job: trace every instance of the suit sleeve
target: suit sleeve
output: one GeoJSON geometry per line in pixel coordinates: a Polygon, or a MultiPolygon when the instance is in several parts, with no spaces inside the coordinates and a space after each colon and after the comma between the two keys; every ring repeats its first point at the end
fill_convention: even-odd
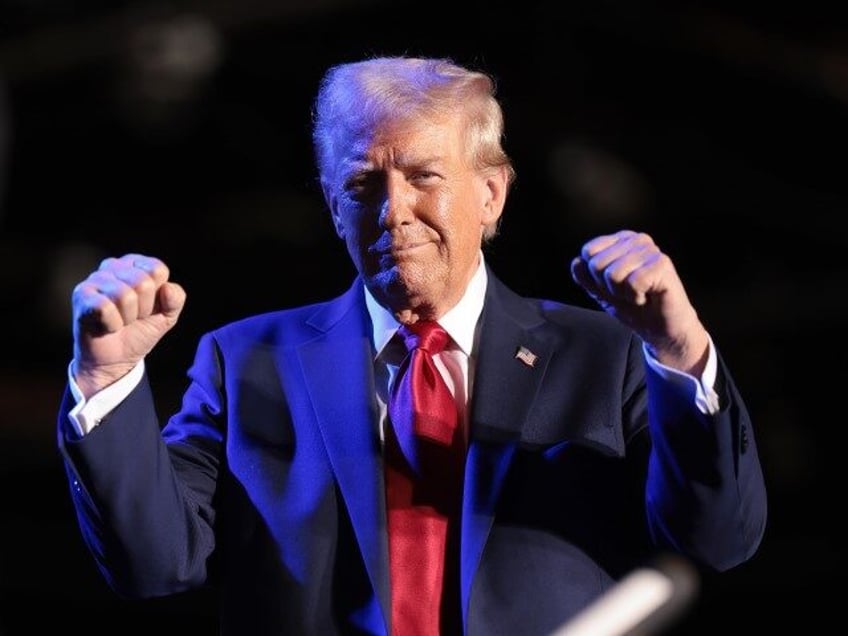
{"type": "Polygon", "coordinates": [[[651,449],[646,487],[646,500],[649,528],[656,544],[686,554],[701,564],[719,571],[730,569],[749,559],[759,547],[766,525],[766,490],[749,413],[725,363],[719,354],[717,386],[720,402],[719,411],[711,415],[700,412],[686,394],[663,380],[651,369],[647,368],[648,408],[651,449]]]}
{"type": "Polygon", "coordinates": [[[59,415],[58,442],[67,472],[73,503],[83,538],[110,586],[120,595],[131,598],[161,596],[189,590],[203,584],[207,577],[207,561],[213,550],[214,486],[222,449],[222,433],[214,415],[219,412],[215,373],[201,374],[197,369],[215,369],[212,341],[206,339],[199,349],[190,386],[184,397],[180,418],[193,424],[168,440],[163,435],[147,376],[93,431],[80,438],[74,431],[67,415],[74,402],[67,389],[59,415]]]}

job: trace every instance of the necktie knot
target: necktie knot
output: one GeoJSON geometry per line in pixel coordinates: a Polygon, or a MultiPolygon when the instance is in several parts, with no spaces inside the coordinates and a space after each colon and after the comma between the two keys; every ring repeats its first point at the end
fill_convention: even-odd
{"type": "Polygon", "coordinates": [[[419,321],[410,325],[402,325],[397,332],[402,336],[405,345],[408,351],[412,351],[417,348],[429,352],[432,356],[444,350],[449,340],[447,332],[435,321],[419,321]]]}
{"type": "Polygon", "coordinates": [[[409,352],[398,370],[388,404],[389,413],[407,457],[415,470],[419,469],[415,448],[418,444],[417,438],[425,438],[449,447],[453,441],[458,422],[458,413],[454,398],[434,362],[433,355],[443,351],[450,338],[445,330],[436,321],[420,321],[410,325],[403,325],[397,330],[409,352]]]}

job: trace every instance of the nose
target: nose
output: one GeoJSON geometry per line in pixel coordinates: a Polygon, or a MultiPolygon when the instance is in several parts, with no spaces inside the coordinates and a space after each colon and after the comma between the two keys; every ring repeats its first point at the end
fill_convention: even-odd
{"type": "Polygon", "coordinates": [[[380,224],[387,229],[398,226],[411,223],[414,219],[414,196],[411,188],[402,178],[390,177],[386,181],[382,200],[380,204],[380,224]]]}

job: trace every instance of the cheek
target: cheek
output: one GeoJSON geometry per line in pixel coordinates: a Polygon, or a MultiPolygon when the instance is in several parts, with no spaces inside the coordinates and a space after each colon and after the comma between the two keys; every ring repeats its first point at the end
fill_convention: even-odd
{"type": "Polygon", "coordinates": [[[476,203],[476,199],[471,192],[464,192],[465,196],[453,197],[446,197],[441,201],[438,214],[441,235],[449,242],[460,244],[464,247],[468,244],[479,244],[482,237],[482,210],[476,203]]]}
{"type": "Polygon", "coordinates": [[[339,207],[339,221],[344,230],[346,240],[358,240],[362,235],[367,235],[375,224],[374,216],[367,207],[359,204],[349,202],[345,205],[339,207]]]}
{"type": "Polygon", "coordinates": [[[371,251],[371,247],[377,242],[383,231],[375,220],[375,216],[364,210],[355,210],[349,209],[343,218],[345,244],[348,252],[358,269],[367,269],[374,266],[373,260],[377,258],[376,253],[371,251]]]}

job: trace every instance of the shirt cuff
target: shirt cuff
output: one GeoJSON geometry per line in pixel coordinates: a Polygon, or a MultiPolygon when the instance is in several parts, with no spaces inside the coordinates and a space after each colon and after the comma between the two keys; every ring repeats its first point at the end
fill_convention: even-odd
{"type": "Polygon", "coordinates": [[[144,361],[142,360],[126,375],[86,400],[75,382],[73,372],[73,360],[68,367],[68,379],[71,392],[77,403],[69,413],[69,418],[76,431],[80,436],[84,436],[100,424],[101,420],[123,401],[141,381],[144,373],[144,361]]]}
{"type": "Polygon", "coordinates": [[[664,365],[657,361],[645,343],[643,343],[643,351],[648,365],[664,379],[679,387],[687,393],[700,411],[705,414],[713,414],[718,412],[720,404],[718,395],[714,388],[717,376],[717,354],[712,339],[708,335],[708,359],[700,379],[664,365]]]}

